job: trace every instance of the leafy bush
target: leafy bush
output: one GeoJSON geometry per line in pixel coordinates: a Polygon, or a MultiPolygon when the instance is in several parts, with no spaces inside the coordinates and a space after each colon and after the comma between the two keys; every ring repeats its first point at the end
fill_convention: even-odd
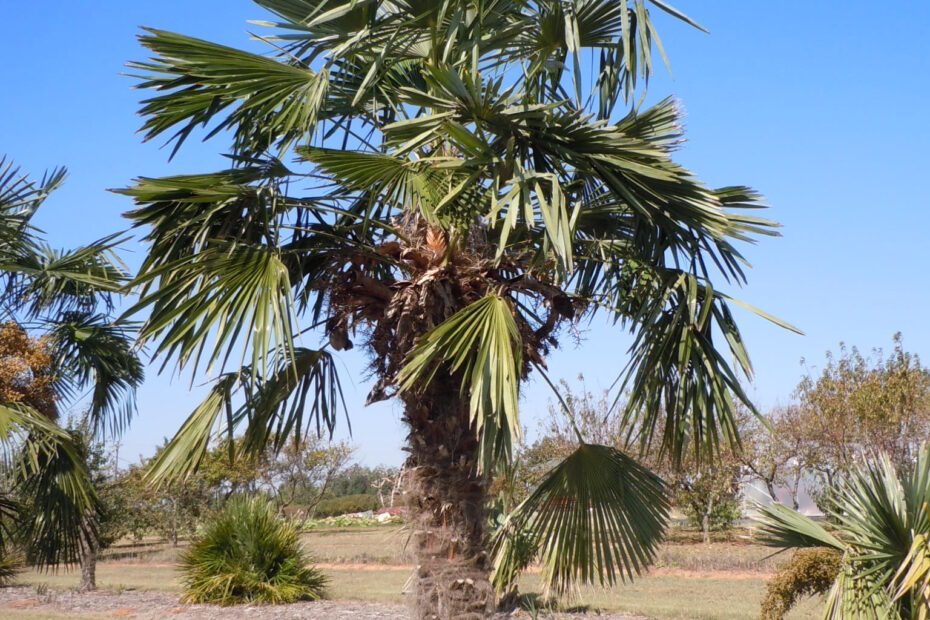
{"type": "MultiPolygon", "coordinates": [[[[709,517],[709,526],[711,532],[726,532],[732,529],[742,517],[741,503],[737,498],[728,497],[720,499],[714,505],[709,517]]],[[[681,494],[679,494],[679,507],[686,517],[689,527],[699,529],[703,527],[704,515],[692,504],[681,501],[681,494]]]]}
{"type": "Polygon", "coordinates": [[[537,558],[538,550],[532,532],[524,528],[508,528],[504,513],[500,513],[492,519],[491,528],[494,533],[493,538],[500,536],[501,551],[496,559],[492,576],[492,582],[497,592],[504,595],[499,604],[502,609],[508,609],[515,605],[518,594],[517,581],[518,577],[537,558]]]}
{"type": "Polygon", "coordinates": [[[319,502],[314,510],[314,517],[321,518],[344,515],[345,514],[377,510],[380,506],[377,496],[368,494],[356,494],[324,499],[319,502]]]}
{"type": "Polygon", "coordinates": [[[801,596],[811,596],[817,594],[824,594],[829,591],[840,570],[841,558],[839,553],[826,549],[800,549],[793,556],[768,583],[766,596],[762,601],[761,620],[782,620],[801,596]]]}
{"type": "Polygon", "coordinates": [[[279,518],[271,504],[264,498],[233,498],[227,505],[193,542],[190,548],[181,557],[185,602],[227,605],[242,603],[259,603],[278,604],[321,599],[328,579],[311,564],[299,542],[297,528],[279,518]]]}

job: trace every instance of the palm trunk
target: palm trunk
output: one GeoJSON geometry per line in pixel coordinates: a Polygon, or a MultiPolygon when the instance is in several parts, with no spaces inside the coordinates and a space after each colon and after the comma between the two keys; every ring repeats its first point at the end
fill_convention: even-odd
{"type": "Polygon", "coordinates": [[[96,567],[99,548],[99,542],[92,522],[89,520],[84,524],[80,538],[80,556],[79,560],[81,573],[81,580],[79,588],[79,592],[90,592],[96,590],[96,567]]]}
{"type": "Polygon", "coordinates": [[[477,471],[477,442],[469,423],[467,402],[461,398],[458,386],[452,378],[437,377],[426,393],[404,397],[405,418],[410,427],[407,469],[409,478],[404,490],[411,519],[411,541],[417,560],[415,579],[415,617],[422,620],[445,619],[480,619],[490,616],[494,605],[494,592],[489,580],[489,564],[486,549],[486,480],[477,471]]]}

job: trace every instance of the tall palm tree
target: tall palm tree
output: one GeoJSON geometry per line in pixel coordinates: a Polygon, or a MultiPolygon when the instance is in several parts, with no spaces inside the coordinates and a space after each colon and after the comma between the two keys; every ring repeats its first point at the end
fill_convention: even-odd
{"type": "MultiPolygon", "coordinates": [[[[96,433],[119,432],[134,412],[134,392],[143,379],[143,366],[133,348],[134,335],[128,326],[114,324],[108,316],[127,277],[114,252],[117,240],[112,236],[70,251],[56,251],[45,244],[31,220],[49,195],[62,184],[67,171],[58,168],[36,182],[5,158],[0,158],[0,289],[0,322],[16,331],[41,335],[40,345],[50,352],[51,395],[41,403],[0,398],[0,449],[16,494],[30,505],[27,513],[16,515],[19,506],[9,497],[0,498],[0,504],[8,508],[6,524],[15,523],[12,533],[25,542],[28,559],[40,566],[55,566],[80,559],[82,547],[95,538],[94,515],[97,508],[96,495],[90,481],[80,442],[57,423],[61,407],[84,401],[86,393],[88,419],[96,433]]],[[[29,382],[33,377],[24,376],[21,381],[29,382]]]]}
{"type": "MultiPolygon", "coordinates": [[[[367,401],[400,398],[405,414],[419,612],[425,617],[485,614],[492,601],[484,514],[488,476],[509,464],[513,443],[519,439],[519,388],[534,371],[545,377],[546,358],[572,326],[598,315],[634,338],[621,383],[632,394],[624,413],[645,445],[656,444],[675,461],[691,449],[708,458],[721,441],[737,442],[733,399],[749,403],[738,374],[751,375],[750,363],[726,296],[710,280],[743,284],[745,263],[735,243],[774,233],[772,223],[756,217],[760,197],[746,187],[709,188],[670,158],[682,139],[678,105],[671,99],[637,110],[660,43],[649,9],[658,9],[693,25],[693,21],[660,0],[255,0],[274,15],[265,55],[149,28],[140,39],[154,56],[131,64],[150,97],[141,105],[146,139],[167,137],[176,152],[197,128],[231,136],[230,169],[212,173],[140,179],[123,191],[138,204],[127,216],[146,233],[149,253],[135,279],[141,298],[134,311],[148,313],[140,334],[164,363],[190,370],[219,369],[215,387],[180,429],[151,472],[155,479],[183,475],[198,465],[215,430],[244,432],[243,450],[258,450],[314,428],[332,431],[342,402],[334,354],[360,344],[369,356],[374,384],[367,401]]],[[[511,517],[512,528],[531,524],[552,586],[594,581],[607,584],[641,569],[652,557],[667,511],[660,480],[615,449],[581,444],[511,517]]]]}
{"type": "Polygon", "coordinates": [[[879,455],[860,464],[839,482],[827,510],[827,521],[824,525],[777,503],[760,509],[762,540],[776,548],[826,548],[842,553],[840,570],[828,596],[824,616],[826,620],[853,618],[866,620],[917,619],[924,620],[930,616],[930,453],[930,445],[923,445],[915,463],[908,471],[899,471],[888,455],[879,455]]]}

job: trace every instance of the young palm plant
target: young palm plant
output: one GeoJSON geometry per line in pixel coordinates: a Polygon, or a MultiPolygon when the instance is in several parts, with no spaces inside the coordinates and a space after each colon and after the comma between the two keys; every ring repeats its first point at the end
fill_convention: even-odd
{"type": "MultiPolygon", "coordinates": [[[[134,311],[148,314],[140,335],[158,357],[188,370],[220,369],[216,383],[153,466],[155,479],[186,474],[202,460],[213,432],[242,432],[244,451],[276,446],[313,428],[333,430],[342,399],[333,354],[360,344],[370,357],[374,383],[368,401],[400,398],[408,431],[408,499],[418,563],[416,585],[421,617],[481,616],[492,606],[485,511],[488,477],[507,465],[520,432],[519,389],[533,371],[541,373],[566,328],[598,315],[634,338],[621,383],[632,395],[624,412],[646,445],[656,444],[674,461],[690,450],[709,458],[721,441],[737,442],[733,399],[748,402],[738,376],[752,370],[727,297],[711,280],[742,284],[745,262],[734,244],[774,233],[772,224],[756,217],[760,198],[746,187],[709,188],[670,158],[682,138],[678,107],[672,99],[636,111],[659,42],[650,7],[694,23],[660,0],[399,0],[255,0],[274,14],[266,56],[152,28],[140,36],[153,58],[132,64],[150,97],[142,103],[146,138],[168,137],[176,151],[197,127],[231,135],[230,169],[203,174],[141,179],[123,192],[138,203],[128,217],[145,232],[150,250],[135,280],[141,297],[134,311]]],[[[614,449],[580,444],[512,517],[513,527],[531,526],[554,588],[563,589],[571,582],[608,584],[638,571],[652,559],[667,511],[660,481],[614,449]]]]}
{"type": "Polygon", "coordinates": [[[323,596],[327,580],[321,572],[311,565],[301,545],[296,527],[280,518],[274,506],[266,499],[259,497],[234,497],[182,554],[180,561],[185,591],[184,598],[187,602],[227,605],[247,603],[280,604],[306,600],[318,600],[323,596]]]}
{"type": "Polygon", "coordinates": [[[94,516],[98,506],[79,444],[72,435],[57,424],[60,407],[80,401],[87,394],[88,415],[95,431],[119,431],[133,414],[133,394],[143,378],[143,367],[132,347],[134,336],[127,327],[113,324],[107,315],[127,278],[114,253],[116,241],[112,236],[71,251],[55,251],[43,243],[31,219],[49,195],[65,180],[65,169],[57,169],[36,182],[5,158],[0,158],[0,330],[6,339],[3,345],[31,348],[47,361],[31,367],[12,349],[1,360],[12,389],[0,389],[0,448],[2,463],[14,485],[13,493],[28,505],[23,506],[8,496],[0,499],[14,515],[15,526],[4,532],[25,545],[26,560],[45,567],[78,561],[86,544],[96,537],[94,516]],[[41,399],[27,396],[38,380],[46,382],[41,399]],[[35,374],[41,365],[42,376],[35,374]],[[36,341],[29,334],[39,334],[36,341]]]}
{"type": "Polygon", "coordinates": [[[930,535],[930,446],[924,446],[912,471],[899,472],[886,454],[870,459],[854,470],[840,483],[827,513],[827,523],[820,524],[780,504],[762,508],[761,527],[763,539],[770,545],[783,548],[826,548],[842,553],[839,573],[828,595],[824,619],[835,620],[848,618],[922,620],[930,616],[930,552],[926,543],[930,535]]]}

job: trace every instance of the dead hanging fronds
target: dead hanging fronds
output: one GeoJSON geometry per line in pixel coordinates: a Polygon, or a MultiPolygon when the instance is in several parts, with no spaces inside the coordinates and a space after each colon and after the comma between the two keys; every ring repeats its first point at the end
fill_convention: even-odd
{"type": "MultiPolygon", "coordinates": [[[[327,329],[331,345],[338,350],[353,348],[356,334],[361,334],[373,355],[371,370],[377,381],[368,396],[369,404],[395,395],[402,373],[416,347],[459,312],[489,295],[508,300],[509,314],[515,327],[510,344],[519,359],[516,380],[522,380],[533,366],[545,366],[544,358],[555,341],[553,336],[563,322],[573,320],[578,309],[574,301],[557,286],[540,277],[527,275],[532,265],[532,255],[514,256],[505,261],[495,259],[488,244],[486,227],[477,225],[456,236],[415,213],[408,213],[392,224],[396,235],[380,244],[374,254],[390,265],[390,278],[385,278],[384,265],[373,261],[355,261],[334,280],[335,284],[329,294],[327,329]]],[[[472,384],[466,388],[473,399],[482,391],[472,384]]]]}

